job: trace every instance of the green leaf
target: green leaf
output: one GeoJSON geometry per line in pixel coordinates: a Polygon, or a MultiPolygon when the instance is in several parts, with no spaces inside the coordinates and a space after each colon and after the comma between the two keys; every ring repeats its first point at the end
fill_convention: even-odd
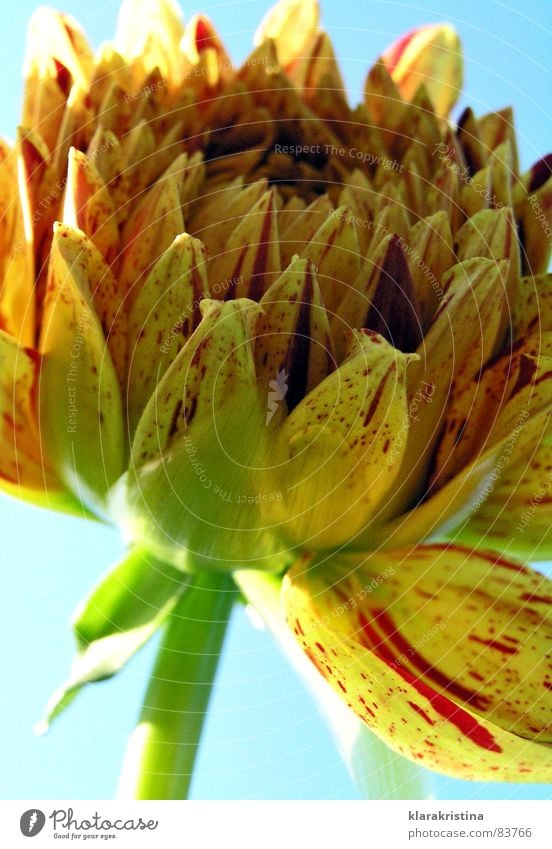
{"type": "Polygon", "coordinates": [[[77,645],[77,654],[74,660],[69,678],[53,695],[47,705],[45,720],[39,724],[39,731],[46,731],[53,720],[65,710],[84,685],[111,677],[118,672],[147,641],[164,621],[187,588],[187,582],[182,573],[142,550],[134,550],[119,564],[111,569],[76,612],[73,624],[77,645]]]}

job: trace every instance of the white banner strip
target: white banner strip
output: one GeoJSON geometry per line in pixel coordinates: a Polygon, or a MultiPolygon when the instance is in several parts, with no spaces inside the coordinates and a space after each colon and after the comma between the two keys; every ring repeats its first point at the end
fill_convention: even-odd
{"type": "Polygon", "coordinates": [[[526,849],[550,849],[551,802],[503,801],[471,802],[351,802],[343,801],[287,802],[247,801],[200,802],[34,801],[0,801],[0,845],[7,847],[44,847],[82,844],[100,846],[107,842],[118,849],[129,847],[151,847],[155,849],[225,849],[295,849],[300,846],[314,846],[319,849],[354,846],[365,849],[383,845],[399,849],[409,847],[423,849],[450,847],[456,849],[489,849],[511,847],[526,849]]]}

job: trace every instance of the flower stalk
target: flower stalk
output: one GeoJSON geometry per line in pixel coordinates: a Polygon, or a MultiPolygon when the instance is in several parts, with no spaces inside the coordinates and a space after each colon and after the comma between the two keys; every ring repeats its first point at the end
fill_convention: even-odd
{"type": "Polygon", "coordinates": [[[233,602],[235,598],[234,585],[229,575],[205,571],[194,577],[193,584],[175,609],[165,629],[145,697],[139,721],[129,741],[121,775],[118,794],[121,798],[180,800],[188,797],[203,726],[233,602]]]}

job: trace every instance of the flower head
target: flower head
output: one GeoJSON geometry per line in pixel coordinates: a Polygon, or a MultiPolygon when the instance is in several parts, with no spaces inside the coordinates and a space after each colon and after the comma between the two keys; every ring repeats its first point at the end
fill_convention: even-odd
{"type": "Polygon", "coordinates": [[[0,479],[6,491],[66,509],[85,508],[121,524],[129,540],[180,569],[292,568],[285,578],[283,600],[291,626],[318,669],[366,723],[398,750],[446,772],[482,778],[542,777],[546,764],[549,679],[538,664],[524,674],[532,649],[542,646],[547,582],[509,557],[550,552],[550,498],[534,499],[550,471],[549,421],[551,400],[549,238],[552,184],[548,159],[520,175],[511,111],[477,117],[467,108],[455,126],[447,119],[462,83],[459,39],[450,26],[425,27],[410,33],[386,51],[367,76],[364,103],[350,107],[330,41],[320,27],[316,2],[280,2],[256,31],[254,52],[235,68],[208,18],[198,15],[184,25],[174,3],[125,0],[116,39],[94,57],[78,25],[69,17],[41,9],[30,26],[22,129],[15,149],[0,149],[0,356],[3,362],[0,479]]]}

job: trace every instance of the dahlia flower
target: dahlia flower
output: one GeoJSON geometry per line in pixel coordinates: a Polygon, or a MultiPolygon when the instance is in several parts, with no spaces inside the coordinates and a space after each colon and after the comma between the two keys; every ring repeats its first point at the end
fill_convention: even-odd
{"type": "Polygon", "coordinates": [[[164,639],[130,755],[137,796],[174,797],[185,792],[230,607],[245,596],[281,637],[285,629],[350,711],[400,755],[443,773],[471,779],[532,781],[550,779],[551,677],[545,654],[552,592],[549,580],[526,564],[551,555],[550,443],[552,306],[549,274],[552,186],[549,158],[520,174],[511,109],[478,117],[467,108],[454,125],[449,117],[462,85],[461,48],[449,25],[422,26],[388,48],[368,73],[363,102],[352,108],[315,0],[282,0],[261,22],[252,54],[236,68],[208,18],[198,14],[185,24],[172,0],[124,0],[115,39],[94,55],[75,20],[43,8],[30,21],[22,125],[15,148],[0,147],[0,229],[1,487],[15,497],[119,525],[130,552],[83,604],[74,623],[78,649],[73,674],[48,707],[49,720],[64,709],[83,684],[112,675],[162,625],[164,639]]]}

